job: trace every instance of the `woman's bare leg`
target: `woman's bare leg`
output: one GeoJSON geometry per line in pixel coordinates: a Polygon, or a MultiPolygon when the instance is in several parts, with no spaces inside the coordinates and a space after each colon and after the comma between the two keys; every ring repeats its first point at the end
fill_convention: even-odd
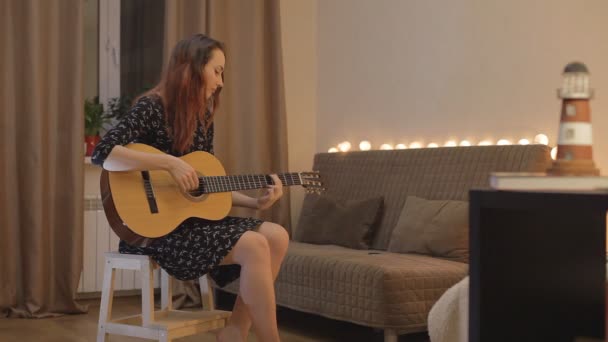
{"type": "Polygon", "coordinates": [[[235,263],[241,265],[241,271],[239,295],[228,324],[218,335],[218,341],[228,341],[243,340],[234,334],[239,330],[241,336],[246,336],[252,322],[259,340],[264,341],[279,341],[276,317],[276,307],[273,282],[287,247],[288,237],[283,228],[277,225],[269,223],[263,223],[258,232],[246,232],[224,259],[221,264],[223,265],[235,263]],[[281,257],[274,262],[270,254],[281,257]],[[273,248],[269,248],[272,240],[273,248]]]}
{"type": "MultiPolygon", "coordinates": [[[[271,268],[273,281],[275,280],[279,272],[283,260],[287,251],[289,240],[289,236],[286,230],[280,225],[268,222],[264,222],[257,231],[267,239],[269,245],[271,257],[271,268]]],[[[243,338],[245,341],[251,326],[251,318],[243,301],[240,294],[239,294],[236,299],[228,325],[237,325],[243,338]]]]}
{"type": "MultiPolygon", "coordinates": [[[[289,237],[285,229],[279,225],[265,221],[258,230],[259,234],[263,235],[267,240],[270,253],[272,279],[275,280],[278,274],[282,262],[285,256],[288,247],[289,237]]],[[[245,341],[252,323],[250,313],[240,293],[237,297],[231,316],[226,327],[218,335],[218,341],[245,341]]],[[[225,259],[226,262],[231,261],[225,259]]]]}

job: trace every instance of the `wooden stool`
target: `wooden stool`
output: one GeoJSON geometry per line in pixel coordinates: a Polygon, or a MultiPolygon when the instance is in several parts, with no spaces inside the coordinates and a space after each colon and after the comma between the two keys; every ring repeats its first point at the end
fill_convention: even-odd
{"type": "Polygon", "coordinates": [[[215,310],[212,290],[206,276],[199,278],[204,311],[187,311],[173,310],[172,303],[171,278],[165,271],[161,269],[161,310],[154,311],[154,293],[153,270],[157,266],[149,256],[124,254],[110,252],[105,254],[105,267],[98,327],[97,342],[105,341],[106,335],[111,334],[124,335],[157,340],[163,342],[168,342],[180,337],[187,336],[218,329],[224,327],[231,313],[227,311],[215,310]],[[115,269],[139,270],[141,275],[142,293],[142,314],[131,316],[111,319],[111,313],[113,297],[115,269]]]}

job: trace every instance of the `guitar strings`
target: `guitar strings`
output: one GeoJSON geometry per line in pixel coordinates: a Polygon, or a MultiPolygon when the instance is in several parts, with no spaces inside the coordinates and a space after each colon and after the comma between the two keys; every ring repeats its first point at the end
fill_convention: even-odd
{"type": "MultiPolygon", "coordinates": [[[[199,181],[202,182],[203,189],[199,189],[192,191],[198,193],[202,190],[207,193],[212,192],[223,192],[239,190],[246,190],[250,189],[263,188],[271,184],[266,180],[270,179],[268,175],[248,175],[236,176],[211,176],[199,177],[199,181]]],[[[294,185],[301,185],[299,175],[296,173],[282,173],[277,176],[285,186],[294,185]]]]}
{"type": "MultiPolygon", "coordinates": [[[[240,190],[246,190],[267,187],[270,183],[266,180],[270,179],[268,175],[226,175],[222,176],[207,176],[199,177],[199,188],[187,192],[192,195],[200,195],[210,193],[226,192],[240,190]]],[[[299,173],[281,173],[277,175],[283,185],[287,186],[296,185],[302,185],[300,178],[299,173]]],[[[154,189],[161,191],[163,187],[171,188],[175,188],[175,183],[169,179],[159,180],[152,181],[154,189]]]]}

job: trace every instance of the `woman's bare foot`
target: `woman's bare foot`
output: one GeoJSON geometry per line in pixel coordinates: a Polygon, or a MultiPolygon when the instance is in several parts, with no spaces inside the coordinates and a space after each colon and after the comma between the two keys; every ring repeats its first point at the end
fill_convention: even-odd
{"type": "Polygon", "coordinates": [[[240,333],[240,331],[238,327],[230,325],[227,325],[222,329],[217,332],[216,337],[216,341],[219,342],[244,342],[244,340],[240,333]]]}

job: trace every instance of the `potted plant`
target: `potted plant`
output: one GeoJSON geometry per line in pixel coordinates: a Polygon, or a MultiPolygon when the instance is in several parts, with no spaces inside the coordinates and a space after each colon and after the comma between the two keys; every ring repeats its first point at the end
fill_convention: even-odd
{"type": "Polygon", "coordinates": [[[136,94],[143,94],[153,88],[150,86],[145,86],[138,92],[130,94],[123,94],[117,97],[110,98],[107,103],[106,115],[112,122],[112,126],[120,122],[126,117],[133,105],[133,101],[138,95],[136,94]]]}
{"type": "Polygon", "coordinates": [[[104,112],[103,104],[99,103],[98,97],[96,97],[91,100],[86,98],[84,105],[85,125],[85,133],[86,155],[90,157],[96,145],[100,139],[100,130],[110,121],[110,117],[104,112]]]}
{"type": "Polygon", "coordinates": [[[112,98],[108,101],[106,113],[107,117],[118,122],[119,122],[126,116],[130,109],[132,100],[131,96],[125,95],[120,95],[122,96],[112,98]]]}

